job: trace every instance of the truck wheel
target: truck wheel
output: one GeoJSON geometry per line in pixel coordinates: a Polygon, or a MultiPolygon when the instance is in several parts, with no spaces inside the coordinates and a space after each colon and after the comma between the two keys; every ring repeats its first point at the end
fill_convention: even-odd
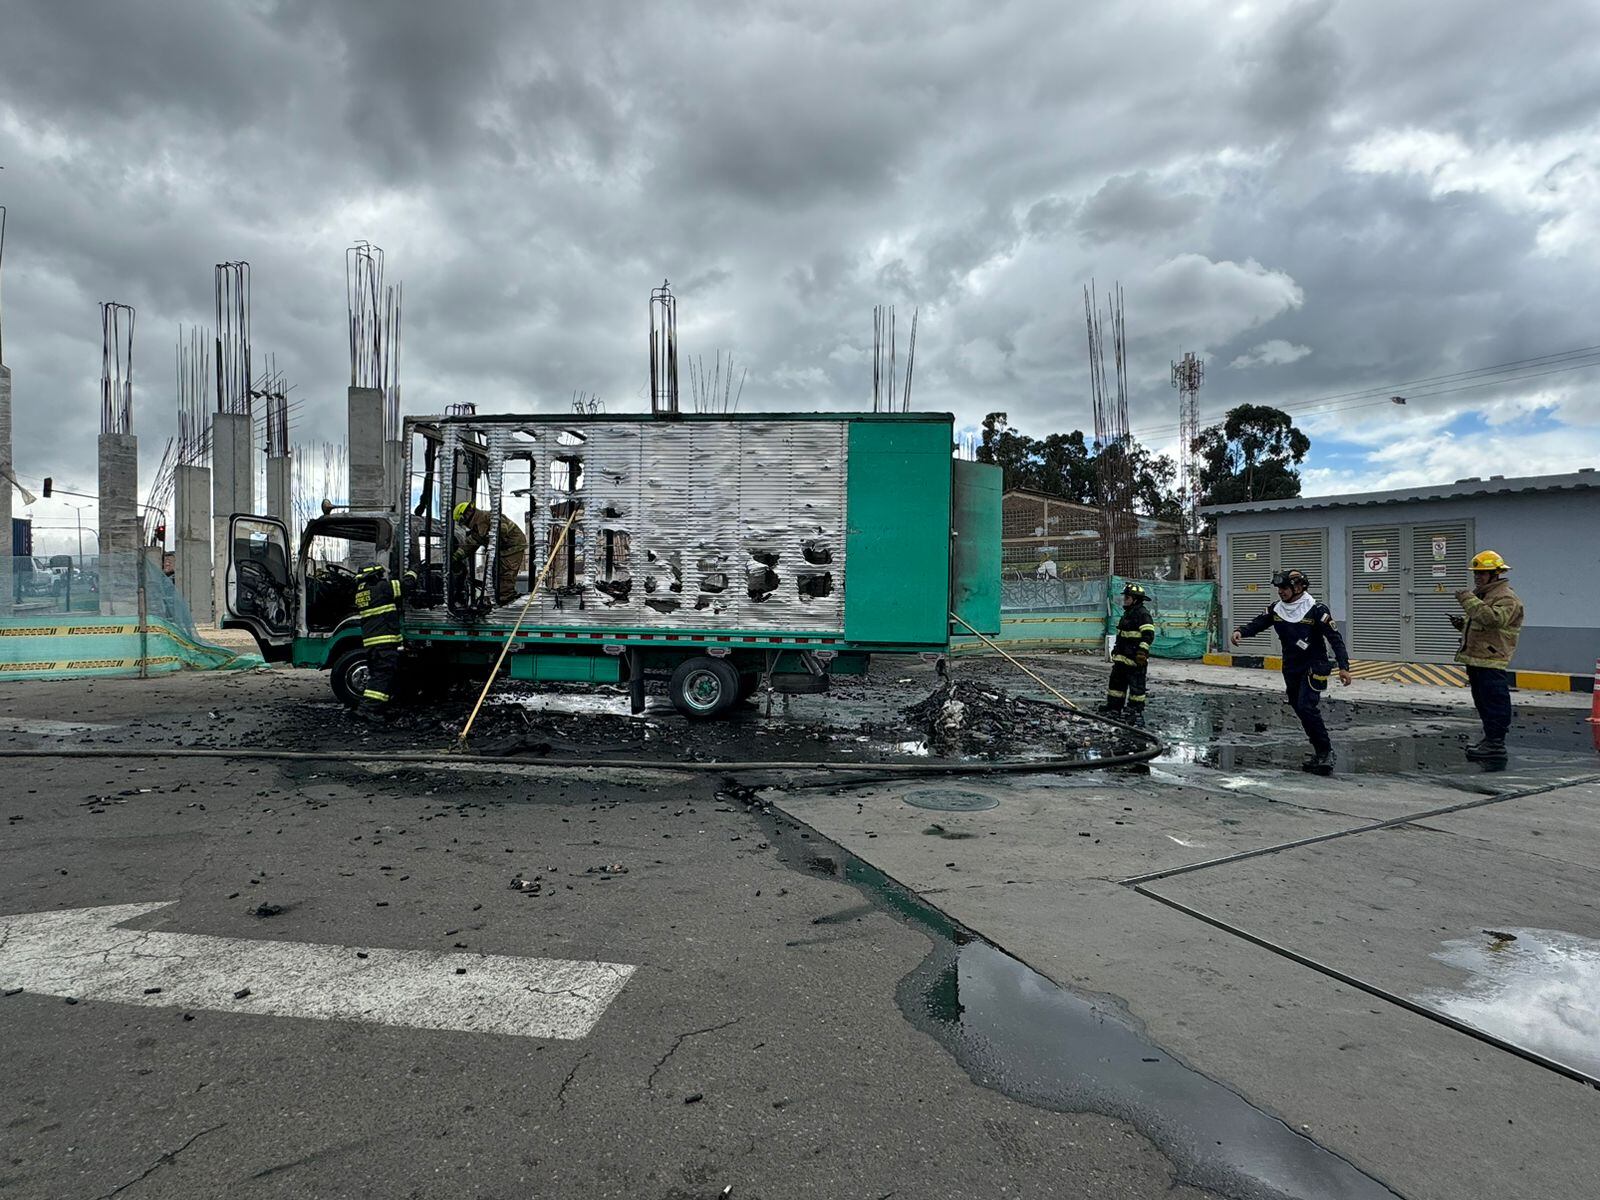
{"type": "Polygon", "coordinates": [[[367,657],[364,649],[358,648],[346,652],[337,659],[330,670],[330,684],[337,699],[346,706],[355,707],[359,704],[366,686],[368,671],[367,657]]]}
{"type": "Polygon", "coordinates": [[[725,661],[707,656],[687,659],[672,672],[668,687],[669,698],[680,713],[690,720],[704,720],[720,714],[736,702],[740,683],[738,672],[725,661]]]}

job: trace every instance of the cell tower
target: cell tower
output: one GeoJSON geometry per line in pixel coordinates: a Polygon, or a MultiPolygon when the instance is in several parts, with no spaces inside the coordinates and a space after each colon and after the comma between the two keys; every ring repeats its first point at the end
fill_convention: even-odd
{"type": "Polygon", "coordinates": [[[1172,385],[1179,393],[1180,478],[1179,483],[1180,500],[1184,506],[1188,533],[1192,535],[1198,531],[1198,510],[1200,502],[1200,488],[1197,453],[1194,447],[1199,435],[1198,392],[1204,380],[1204,363],[1191,352],[1186,352],[1181,362],[1172,363],[1172,385]]]}

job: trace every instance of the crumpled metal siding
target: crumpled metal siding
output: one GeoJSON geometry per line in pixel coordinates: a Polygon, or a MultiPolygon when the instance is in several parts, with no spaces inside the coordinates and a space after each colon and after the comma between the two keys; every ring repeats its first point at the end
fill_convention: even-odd
{"type": "MultiPolygon", "coordinates": [[[[532,454],[539,523],[530,542],[527,572],[536,579],[562,522],[550,518],[551,507],[572,498],[552,480],[551,464],[561,455],[582,455],[581,514],[573,529],[581,564],[576,595],[547,584],[528,609],[525,625],[843,633],[848,422],[842,421],[739,421],[572,425],[586,439],[581,446],[561,446],[556,439],[566,426],[553,422],[473,425],[485,434],[491,457],[490,479],[501,485],[504,456],[532,454]],[[747,585],[750,571],[764,568],[752,553],[774,556],[777,585],[764,599],[753,599],[747,585]],[[604,573],[605,533],[612,532],[619,551],[609,582],[604,573]],[[622,600],[594,585],[632,581],[628,596],[622,600]],[[806,544],[826,546],[831,562],[807,562],[806,544]],[[803,580],[832,584],[827,595],[802,596],[803,580]]],[[[487,622],[510,624],[522,610],[525,596],[495,611],[487,622]]],[[[519,498],[505,505],[515,519],[523,510],[519,498]]]]}

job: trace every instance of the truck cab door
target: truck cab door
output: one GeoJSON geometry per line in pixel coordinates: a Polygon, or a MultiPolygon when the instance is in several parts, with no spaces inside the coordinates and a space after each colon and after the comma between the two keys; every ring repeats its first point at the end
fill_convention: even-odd
{"type": "Polygon", "coordinates": [[[297,586],[291,565],[289,535],[283,522],[267,516],[236,514],[230,517],[225,583],[225,612],[221,627],[246,629],[254,635],[267,661],[288,660],[294,639],[297,586]]]}

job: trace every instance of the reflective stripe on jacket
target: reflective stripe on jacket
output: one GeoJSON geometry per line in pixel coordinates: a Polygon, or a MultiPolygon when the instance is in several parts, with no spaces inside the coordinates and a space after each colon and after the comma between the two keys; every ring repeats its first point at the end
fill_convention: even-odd
{"type": "Polygon", "coordinates": [[[1137,656],[1141,650],[1148,656],[1156,634],[1156,628],[1144,603],[1139,602],[1124,611],[1118,623],[1111,660],[1132,666],[1137,665],[1137,656]]]}
{"type": "Polygon", "coordinates": [[[1464,665],[1507,670],[1515,651],[1525,616],[1523,606],[1506,579],[1498,578],[1481,592],[1475,592],[1460,600],[1465,616],[1462,644],[1455,657],[1455,661],[1464,665]]]}
{"type": "Polygon", "coordinates": [[[357,611],[361,621],[363,646],[370,648],[400,645],[403,641],[400,611],[403,592],[401,581],[393,579],[380,578],[374,582],[359,585],[354,598],[357,611]]]}

